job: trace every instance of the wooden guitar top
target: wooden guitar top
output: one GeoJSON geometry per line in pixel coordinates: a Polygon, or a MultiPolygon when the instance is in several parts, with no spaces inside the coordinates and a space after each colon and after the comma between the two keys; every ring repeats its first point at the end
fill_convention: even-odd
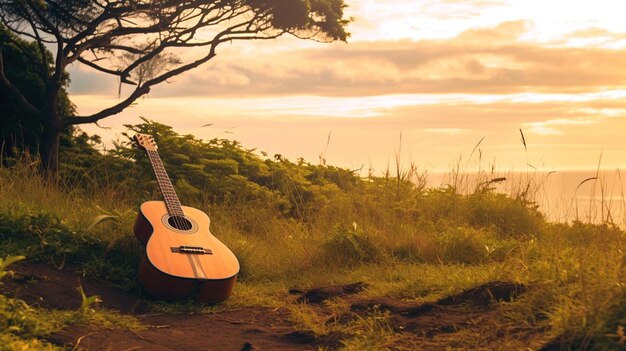
{"type": "Polygon", "coordinates": [[[226,246],[210,233],[209,229],[210,219],[203,211],[187,206],[181,206],[185,216],[192,224],[192,229],[187,231],[178,230],[167,223],[169,216],[165,203],[161,201],[150,201],[142,203],[140,210],[152,227],[153,231],[146,246],[147,257],[152,265],[162,272],[175,277],[205,280],[219,280],[233,278],[239,271],[239,263],[236,257],[226,246]]]}

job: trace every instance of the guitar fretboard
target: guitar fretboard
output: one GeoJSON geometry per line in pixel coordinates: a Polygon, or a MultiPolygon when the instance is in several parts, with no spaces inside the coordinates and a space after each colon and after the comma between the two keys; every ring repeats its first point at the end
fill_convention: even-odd
{"type": "Polygon", "coordinates": [[[169,177],[166,171],[162,161],[157,151],[151,150],[146,150],[154,172],[156,177],[168,211],[171,216],[180,217],[184,217],[180,201],[176,193],[169,177]]]}

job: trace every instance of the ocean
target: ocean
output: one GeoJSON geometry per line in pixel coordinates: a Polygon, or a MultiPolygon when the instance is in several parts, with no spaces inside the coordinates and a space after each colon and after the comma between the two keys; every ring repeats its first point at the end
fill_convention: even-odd
{"type": "Polygon", "coordinates": [[[462,173],[455,177],[452,173],[432,173],[427,176],[427,186],[432,187],[444,186],[456,183],[458,189],[465,193],[470,193],[478,186],[485,186],[492,187],[496,191],[515,196],[525,193],[527,199],[534,202],[550,221],[567,222],[578,220],[586,222],[601,223],[609,222],[626,229],[626,206],[625,189],[626,173],[622,176],[621,170],[577,170],[575,171],[560,171],[544,172],[534,171],[524,172],[480,173],[462,173]],[[489,182],[499,178],[507,178],[496,182],[489,182]]]}

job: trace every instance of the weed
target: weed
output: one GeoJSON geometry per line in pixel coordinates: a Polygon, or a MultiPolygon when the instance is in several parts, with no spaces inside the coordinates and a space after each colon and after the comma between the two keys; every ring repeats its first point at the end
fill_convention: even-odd
{"type": "Polygon", "coordinates": [[[0,283],[3,278],[8,275],[12,274],[12,271],[8,271],[7,268],[10,265],[14,263],[25,259],[25,257],[23,256],[9,256],[4,258],[0,258],[0,283]]]}
{"type": "Polygon", "coordinates": [[[333,330],[333,325],[327,323],[328,318],[320,315],[315,308],[307,304],[297,304],[289,307],[290,317],[290,322],[293,323],[295,329],[297,330],[311,333],[317,337],[329,335],[333,330]]]}
{"type": "Polygon", "coordinates": [[[342,345],[341,350],[349,351],[366,350],[391,350],[394,343],[402,336],[394,332],[390,322],[388,313],[373,310],[367,317],[356,316],[355,320],[347,327],[351,335],[347,338],[341,341],[342,345]]]}
{"type": "Polygon", "coordinates": [[[380,248],[368,234],[357,229],[356,224],[351,227],[341,225],[337,226],[331,235],[323,245],[323,261],[329,261],[335,259],[338,264],[350,266],[363,262],[374,262],[381,259],[382,253],[380,248]]]}

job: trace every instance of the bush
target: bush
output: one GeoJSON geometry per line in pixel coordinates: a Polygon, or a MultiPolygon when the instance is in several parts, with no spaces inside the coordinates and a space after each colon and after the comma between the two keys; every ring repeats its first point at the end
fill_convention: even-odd
{"type": "Polygon", "coordinates": [[[382,250],[372,237],[354,227],[348,227],[343,225],[335,226],[334,231],[322,246],[322,262],[335,262],[341,265],[353,266],[359,263],[368,262],[376,262],[382,258],[382,250]]]}
{"type": "Polygon", "coordinates": [[[86,232],[74,230],[65,225],[57,216],[47,212],[21,214],[15,217],[5,213],[0,213],[0,239],[4,242],[0,249],[0,255],[17,254],[29,257],[34,261],[42,261],[53,265],[58,268],[62,268],[66,262],[84,265],[85,271],[93,277],[104,279],[126,289],[130,289],[136,287],[136,272],[143,250],[136,238],[130,235],[123,236],[116,239],[110,238],[103,240],[86,232]]]}
{"type": "Polygon", "coordinates": [[[545,218],[538,210],[537,206],[532,204],[521,198],[512,198],[504,194],[487,191],[479,191],[467,197],[467,205],[468,209],[469,223],[476,228],[494,226],[501,237],[518,237],[534,235],[540,230],[542,224],[545,223],[545,218]]]}
{"type": "Polygon", "coordinates": [[[483,231],[470,228],[456,227],[458,228],[449,228],[444,232],[440,234],[437,242],[438,246],[439,256],[443,262],[450,263],[460,263],[473,264],[482,263],[488,260],[490,252],[487,244],[488,242],[485,237],[487,234],[483,231]]]}

